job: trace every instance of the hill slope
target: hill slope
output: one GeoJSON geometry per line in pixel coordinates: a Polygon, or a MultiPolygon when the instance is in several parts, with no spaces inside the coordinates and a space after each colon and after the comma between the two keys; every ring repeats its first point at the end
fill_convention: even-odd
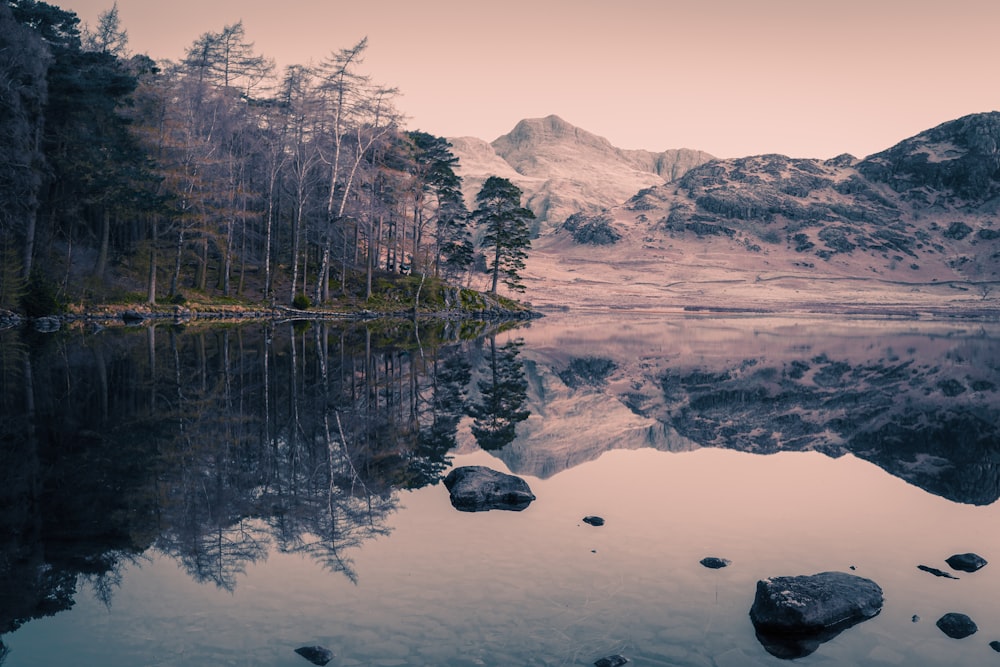
{"type": "Polygon", "coordinates": [[[1000,285],[1000,226],[996,216],[1000,201],[1000,113],[994,112],[952,120],[862,161],[847,155],[824,161],[768,155],[714,161],[692,169],[674,182],[643,189],[623,204],[601,215],[579,215],[535,243],[528,267],[528,298],[536,305],[574,304],[602,306],[775,309],[870,305],[894,308],[996,308],[1000,285]]]}
{"type": "Polygon", "coordinates": [[[539,119],[521,120],[511,132],[490,143],[470,137],[450,138],[453,153],[459,158],[459,173],[463,178],[463,187],[470,206],[485,179],[493,175],[508,178],[524,191],[523,203],[535,213],[537,220],[535,232],[545,233],[575,212],[595,212],[621,203],[640,189],[661,184],[681,175],[691,168],[711,160],[712,156],[700,151],[679,149],[657,153],[639,150],[624,150],[614,147],[607,140],[576,127],[554,115],[539,119]]]}

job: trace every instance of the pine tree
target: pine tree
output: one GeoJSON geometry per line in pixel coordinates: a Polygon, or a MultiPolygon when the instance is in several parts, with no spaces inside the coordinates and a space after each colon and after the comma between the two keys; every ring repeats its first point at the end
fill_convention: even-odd
{"type": "Polygon", "coordinates": [[[521,206],[521,190],[507,179],[491,176],[485,182],[476,199],[478,206],[472,217],[485,229],[479,246],[493,249],[493,256],[488,268],[492,275],[491,293],[496,294],[500,278],[511,291],[524,291],[519,271],[525,267],[524,260],[531,245],[528,222],[536,217],[530,210],[521,206]]]}

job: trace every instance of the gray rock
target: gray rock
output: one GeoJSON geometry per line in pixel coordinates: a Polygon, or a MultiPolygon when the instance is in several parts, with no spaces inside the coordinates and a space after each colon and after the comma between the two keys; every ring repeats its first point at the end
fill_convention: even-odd
{"type": "Polygon", "coordinates": [[[595,667],[620,667],[630,661],[621,655],[616,654],[601,658],[594,662],[595,667]]]}
{"type": "Polygon", "coordinates": [[[295,652],[315,665],[323,666],[330,662],[334,656],[332,652],[324,647],[316,645],[317,646],[305,646],[295,649],[295,652]]]}
{"type": "Polygon", "coordinates": [[[35,319],[33,322],[34,329],[42,333],[51,333],[59,330],[61,326],[61,323],[58,317],[52,316],[46,316],[35,319]]]}
{"type": "Polygon", "coordinates": [[[964,554],[956,554],[950,557],[946,560],[947,564],[953,569],[971,573],[980,569],[989,563],[984,558],[974,553],[966,553],[964,554]]]}
{"type": "Polygon", "coordinates": [[[756,627],[773,631],[796,633],[810,632],[836,626],[845,622],[868,619],[880,613],[883,602],[882,589],[873,581],[859,576],[838,572],[827,572],[808,576],[776,577],[758,581],[755,599],[750,614],[756,627]]]}
{"type": "Polygon", "coordinates": [[[707,568],[714,569],[720,569],[726,567],[731,564],[730,560],[724,558],[712,557],[706,557],[701,560],[700,564],[707,568]]]}
{"type": "Polygon", "coordinates": [[[755,599],[750,611],[750,616],[756,630],[758,639],[767,651],[780,658],[789,659],[802,657],[813,652],[824,642],[836,636],[842,631],[879,613],[883,603],[883,591],[874,581],[854,575],[838,572],[824,572],[816,575],[776,577],[758,581],[755,599]]]}
{"type": "Polygon", "coordinates": [[[146,314],[135,310],[125,310],[120,315],[120,319],[126,324],[138,324],[146,320],[147,318],[146,314]]]}
{"type": "Polygon", "coordinates": [[[526,508],[535,498],[528,485],[523,479],[482,466],[466,466],[453,469],[444,479],[444,485],[449,490],[452,506],[461,511],[485,511],[497,509],[520,511],[526,508]]]}
{"type": "Polygon", "coordinates": [[[989,646],[995,651],[1000,653],[1000,641],[996,640],[989,642],[989,646]]]}
{"type": "Polygon", "coordinates": [[[970,636],[978,631],[978,627],[969,616],[961,613],[952,612],[944,615],[936,622],[937,627],[948,636],[955,639],[961,639],[970,636]]]}

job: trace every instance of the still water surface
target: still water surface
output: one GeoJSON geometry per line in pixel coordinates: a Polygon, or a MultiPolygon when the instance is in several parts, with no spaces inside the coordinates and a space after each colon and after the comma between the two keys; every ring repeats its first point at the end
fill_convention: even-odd
{"type": "Polygon", "coordinates": [[[230,329],[70,332],[55,336],[2,332],[3,547],[0,592],[5,665],[309,665],[292,649],[318,643],[335,651],[334,665],[589,665],[602,656],[621,653],[635,664],[726,667],[785,664],[757,642],[748,614],[758,578],[841,570],[872,578],[886,591],[883,611],[794,662],[805,665],[1000,665],[988,642],[1000,638],[1000,435],[1000,326],[963,322],[592,315],[551,317],[500,334],[433,326],[255,326],[230,329]],[[522,512],[457,512],[439,478],[454,465],[487,465],[525,478],[538,499],[522,512]],[[915,566],[949,569],[943,559],[971,550],[996,563],[956,580],[934,577],[915,566]],[[967,613],[981,628],[973,637],[954,641],[933,625],[949,610],[967,613]],[[698,563],[708,555],[732,560],[726,569],[708,570],[698,563]],[[580,521],[595,513],[607,520],[600,528],[580,521]]]}

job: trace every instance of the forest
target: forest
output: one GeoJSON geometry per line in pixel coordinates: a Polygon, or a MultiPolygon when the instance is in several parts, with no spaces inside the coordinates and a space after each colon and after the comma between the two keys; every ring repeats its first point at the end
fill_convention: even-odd
{"type": "MultiPolygon", "coordinates": [[[[478,231],[474,224],[497,218],[466,207],[450,144],[443,138],[404,128],[395,89],[372,80],[363,70],[367,39],[332,52],[316,66],[292,65],[278,73],[272,60],[254,50],[240,21],[196,38],[177,63],[132,53],[115,5],[101,15],[97,26],[82,26],[75,13],[38,0],[3,0],[0,13],[0,309],[36,316],[103,303],[178,305],[194,301],[335,308],[419,299],[454,294],[477,272],[492,272],[494,295],[499,274],[514,292],[528,238],[478,231]]],[[[507,209],[531,216],[516,199],[507,209]]]]}

